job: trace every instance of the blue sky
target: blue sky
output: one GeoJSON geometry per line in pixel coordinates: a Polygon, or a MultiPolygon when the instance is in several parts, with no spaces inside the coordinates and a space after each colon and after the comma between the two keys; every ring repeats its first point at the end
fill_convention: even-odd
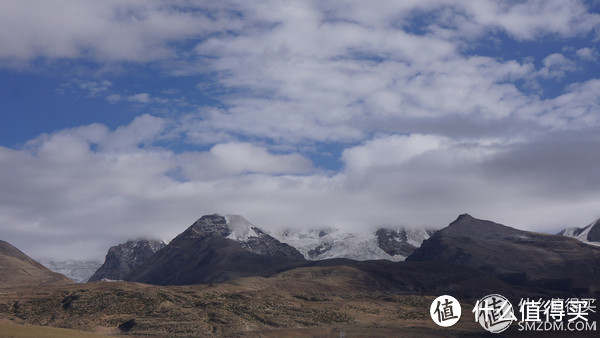
{"type": "Polygon", "coordinates": [[[259,1],[4,1],[0,4],[0,237],[38,258],[100,258],[109,246],[139,236],[171,238],[205,213],[240,214],[264,228],[330,226],[365,232],[377,226],[445,226],[462,212],[525,229],[553,232],[567,226],[582,226],[600,217],[600,4],[596,1],[259,1]]]}

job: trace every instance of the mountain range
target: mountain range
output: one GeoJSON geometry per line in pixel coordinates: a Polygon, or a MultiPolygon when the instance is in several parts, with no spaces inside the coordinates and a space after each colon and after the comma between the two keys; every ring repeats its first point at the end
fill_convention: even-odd
{"type": "MultiPolygon", "coordinates": [[[[233,241],[237,247],[258,255],[281,256],[301,260],[315,261],[339,258],[346,258],[359,261],[376,260],[403,261],[422,245],[421,244],[436,232],[435,230],[400,228],[380,228],[373,232],[361,233],[344,232],[331,226],[298,231],[290,230],[280,230],[269,233],[253,225],[240,215],[214,215],[203,216],[178,237],[176,243],[186,238],[200,238],[209,233],[218,234],[223,238],[233,241]]],[[[69,261],[57,263],[51,262],[46,264],[51,270],[64,274],[76,282],[95,281],[105,279],[110,280],[135,279],[133,271],[144,264],[155,253],[167,245],[163,242],[155,240],[130,240],[125,243],[109,248],[105,261],[98,269],[97,263],[69,261]]],[[[568,237],[573,237],[585,243],[600,245],[597,237],[600,232],[600,220],[581,228],[574,227],[563,230],[558,234],[568,237]]],[[[522,278],[508,273],[501,278],[522,278]]],[[[459,219],[465,218],[470,219],[468,215],[461,215],[459,219]]],[[[212,281],[214,277],[208,277],[203,281],[212,281]]],[[[420,259],[421,252],[413,259],[420,259]]],[[[479,238],[475,240],[481,243],[483,239],[479,238]]]]}
{"type": "MultiPolygon", "coordinates": [[[[296,231],[291,229],[268,232],[248,222],[243,216],[235,215],[220,216],[216,215],[207,215],[197,221],[193,227],[196,232],[221,232],[224,237],[234,241],[241,247],[251,252],[262,254],[281,255],[310,260],[320,260],[336,258],[346,258],[360,261],[381,259],[393,261],[402,261],[436,230],[413,229],[401,227],[391,228],[380,228],[375,231],[360,233],[344,231],[331,227],[325,227],[296,231]],[[209,218],[214,220],[206,223],[209,218]],[[281,252],[274,251],[277,247],[281,252]]],[[[61,273],[79,283],[102,280],[120,280],[124,278],[166,244],[158,240],[128,240],[127,242],[111,247],[108,251],[104,263],[93,261],[80,261],[42,262],[53,271],[61,273]]]]}
{"type": "MultiPolygon", "coordinates": [[[[279,240],[256,227],[240,216],[222,216],[214,214],[202,217],[155,254],[148,257],[144,263],[123,276],[124,280],[163,285],[178,285],[202,283],[219,283],[243,277],[255,276],[270,277],[287,270],[305,267],[350,266],[366,272],[370,275],[388,275],[389,289],[406,287],[406,272],[412,269],[417,262],[421,267],[434,265],[445,271],[451,265],[456,272],[458,266],[477,270],[494,277],[503,283],[530,291],[539,289],[548,292],[564,292],[574,294],[596,294],[600,288],[600,273],[594,268],[600,264],[600,249],[567,236],[542,234],[519,230],[490,221],[477,219],[467,214],[461,215],[447,227],[435,232],[380,229],[372,237],[344,234],[332,228],[302,233],[284,232],[278,234],[279,240]],[[381,252],[390,257],[407,255],[406,262],[393,263],[391,259],[361,261],[342,258],[335,258],[335,254],[360,254],[364,257],[381,257],[381,252]],[[356,250],[349,250],[352,245],[356,250]]],[[[482,277],[470,269],[469,275],[482,277]]]]}
{"type": "MultiPolygon", "coordinates": [[[[0,318],[35,325],[48,325],[118,335],[128,334],[150,336],[178,335],[185,336],[212,335],[234,336],[253,335],[342,335],[346,330],[360,336],[369,335],[387,336],[401,333],[414,336],[464,335],[481,336],[481,327],[472,321],[462,321],[448,331],[437,331],[429,316],[430,301],[443,293],[469,302],[495,292],[515,301],[520,298],[541,299],[600,296],[600,248],[568,236],[543,234],[519,230],[508,226],[462,214],[446,227],[431,234],[417,247],[409,243],[415,238],[407,231],[389,229],[376,232],[366,241],[391,256],[407,256],[403,262],[384,259],[358,261],[346,258],[315,259],[328,252],[350,252],[336,248],[335,238],[344,237],[334,229],[325,229],[302,234],[287,232],[280,240],[238,216],[207,215],[202,217],[167,244],[133,241],[111,248],[107,262],[138,262],[116,283],[94,282],[77,285],[62,275],[49,271],[6,242],[0,243],[0,318]],[[297,249],[281,240],[287,239],[305,240],[306,246],[297,249]],[[323,243],[332,243],[330,249],[317,250],[323,243]],[[141,259],[137,252],[147,252],[141,259]],[[120,261],[120,254],[129,258],[120,261]]],[[[512,326],[508,334],[519,333],[512,326]]],[[[594,229],[585,227],[588,234],[594,229]]]]}

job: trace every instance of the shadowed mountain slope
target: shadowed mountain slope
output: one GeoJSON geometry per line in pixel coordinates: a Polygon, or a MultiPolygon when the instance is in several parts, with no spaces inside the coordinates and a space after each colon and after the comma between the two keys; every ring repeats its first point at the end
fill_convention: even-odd
{"type": "Polygon", "coordinates": [[[519,230],[489,221],[476,219],[464,213],[447,227],[437,232],[409,257],[406,261],[443,262],[463,265],[485,271],[512,285],[528,286],[577,294],[597,294],[600,289],[600,248],[590,246],[568,237],[536,233],[519,230]]]}
{"type": "Polygon", "coordinates": [[[156,252],[166,245],[164,242],[155,240],[138,240],[136,241],[130,240],[125,243],[114,246],[109,249],[104,262],[98,269],[89,279],[89,281],[96,281],[104,279],[115,280],[122,280],[136,268],[142,265],[156,252]]]}

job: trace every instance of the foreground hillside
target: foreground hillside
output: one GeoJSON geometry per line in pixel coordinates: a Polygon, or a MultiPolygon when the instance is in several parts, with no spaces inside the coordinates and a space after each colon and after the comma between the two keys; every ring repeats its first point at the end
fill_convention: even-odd
{"type": "Polygon", "coordinates": [[[0,240],[0,289],[4,288],[21,287],[25,286],[34,287],[40,285],[64,285],[73,284],[73,282],[61,274],[53,272],[32,259],[10,244],[4,241],[0,240]]]}
{"type": "MultiPolygon", "coordinates": [[[[252,277],[216,285],[158,286],[127,282],[97,282],[81,285],[18,291],[0,294],[0,317],[13,322],[67,328],[104,334],[195,336],[217,335],[234,336],[328,335],[338,336],[342,333],[358,335],[373,334],[383,336],[405,332],[420,336],[436,336],[438,329],[430,319],[428,311],[433,296],[387,294],[377,287],[378,281],[360,270],[349,267],[313,267],[292,270],[270,278],[252,277]]],[[[447,331],[457,334],[481,333],[480,328],[469,320],[447,331]]]]}
{"type": "Polygon", "coordinates": [[[4,323],[0,322],[0,335],[8,337],[33,337],[56,338],[81,337],[102,337],[102,335],[82,331],[67,329],[31,325],[20,325],[9,323],[4,323]]]}

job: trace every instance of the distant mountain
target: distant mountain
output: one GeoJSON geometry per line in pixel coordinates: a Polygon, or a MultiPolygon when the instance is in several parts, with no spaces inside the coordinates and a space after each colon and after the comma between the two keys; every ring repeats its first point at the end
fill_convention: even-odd
{"type": "Polygon", "coordinates": [[[380,228],[374,232],[361,234],[342,231],[332,227],[327,227],[301,231],[285,230],[272,234],[275,238],[294,247],[300,251],[307,260],[319,260],[337,258],[346,258],[361,261],[383,259],[393,261],[402,261],[435,231],[422,229],[394,228],[380,228]]]}
{"type": "Polygon", "coordinates": [[[594,222],[582,228],[574,227],[567,228],[561,231],[559,234],[565,236],[572,237],[584,242],[595,245],[600,245],[600,218],[594,222]]]}
{"type": "MultiPolygon", "coordinates": [[[[299,281],[299,279],[310,277],[330,285],[328,291],[332,294],[343,294],[350,285],[336,280],[343,271],[363,271],[351,273],[350,278],[357,284],[368,285],[367,290],[373,293],[407,292],[436,293],[452,289],[456,295],[470,295],[474,292],[512,292],[508,284],[482,271],[460,265],[443,263],[393,262],[386,260],[359,261],[341,258],[318,260],[305,260],[300,252],[287,244],[278,241],[239,216],[208,215],[202,217],[125,278],[125,280],[160,285],[178,285],[220,283],[245,277],[269,277],[276,276],[274,280],[283,281],[280,276],[285,272],[290,284],[289,289],[300,289],[315,288],[312,284],[299,281]]],[[[325,237],[328,230],[323,230],[320,237],[325,237]]],[[[324,292],[324,288],[317,291],[324,292]]]]}
{"type": "Polygon", "coordinates": [[[405,261],[414,261],[443,262],[463,265],[485,271],[510,284],[580,294],[600,294],[600,270],[596,267],[600,266],[600,248],[587,245],[569,237],[536,233],[519,230],[489,221],[476,219],[464,213],[447,227],[438,231],[409,256],[405,261]]]}
{"type": "Polygon", "coordinates": [[[52,271],[63,274],[72,280],[78,283],[83,283],[87,282],[92,275],[102,266],[102,262],[95,260],[87,260],[83,261],[79,260],[67,260],[65,261],[41,261],[40,263],[47,267],[52,271]]]}
{"type": "Polygon", "coordinates": [[[166,245],[164,242],[156,240],[130,240],[126,242],[110,248],[106,256],[105,261],[89,279],[89,281],[98,281],[103,279],[114,280],[121,280],[136,268],[144,264],[149,258],[166,245]]]}
{"type": "Polygon", "coordinates": [[[6,288],[41,285],[67,285],[74,283],[63,275],[58,273],[53,272],[39,263],[29,257],[9,243],[0,240],[0,288],[6,288]]]}

